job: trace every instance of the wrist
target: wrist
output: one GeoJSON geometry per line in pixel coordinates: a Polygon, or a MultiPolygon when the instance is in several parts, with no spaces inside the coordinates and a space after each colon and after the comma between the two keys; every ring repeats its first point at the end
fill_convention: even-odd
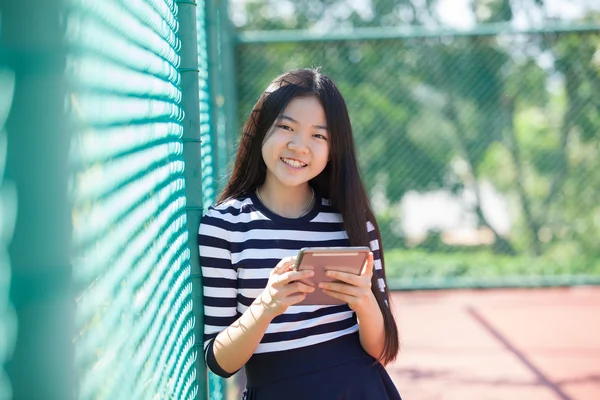
{"type": "Polygon", "coordinates": [[[255,307],[262,317],[270,321],[282,313],[286,310],[280,310],[280,303],[272,298],[272,296],[265,289],[254,301],[250,307],[255,307]]]}
{"type": "Polygon", "coordinates": [[[365,315],[372,315],[375,310],[379,311],[379,306],[375,297],[375,296],[371,290],[366,298],[366,301],[360,303],[354,310],[356,313],[358,319],[361,319],[361,316],[365,315]]]}

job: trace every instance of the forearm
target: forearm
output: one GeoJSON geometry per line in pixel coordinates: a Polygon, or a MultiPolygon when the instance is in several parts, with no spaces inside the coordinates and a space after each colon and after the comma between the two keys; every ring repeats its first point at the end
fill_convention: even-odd
{"type": "Polygon", "coordinates": [[[242,367],[250,358],[259,344],[274,316],[263,307],[259,296],[237,321],[223,331],[216,337],[213,348],[215,359],[221,368],[229,373],[233,373],[242,367]]]}
{"type": "Polygon", "coordinates": [[[368,354],[377,359],[379,359],[383,352],[385,340],[385,333],[383,316],[375,298],[372,294],[369,301],[361,309],[356,310],[359,327],[359,335],[361,344],[363,348],[368,354]]]}

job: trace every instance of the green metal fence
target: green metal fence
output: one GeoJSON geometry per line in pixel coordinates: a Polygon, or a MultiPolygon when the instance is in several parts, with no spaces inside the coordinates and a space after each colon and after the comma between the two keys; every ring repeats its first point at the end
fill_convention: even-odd
{"type": "Polygon", "coordinates": [[[348,102],[363,174],[382,230],[391,287],[399,289],[451,287],[530,286],[600,283],[600,255],[597,244],[600,238],[600,149],[599,80],[600,16],[592,11],[583,20],[559,24],[550,20],[531,28],[517,28],[511,17],[522,11],[515,4],[510,14],[494,8],[473,16],[480,23],[461,31],[438,22],[425,28],[423,21],[404,22],[401,11],[426,7],[435,16],[435,1],[427,6],[409,2],[379,1],[360,7],[356,4],[302,1],[277,8],[267,1],[236,2],[230,18],[238,25],[237,52],[238,127],[242,125],[255,101],[271,79],[286,69],[319,66],[338,83],[348,102]]]}
{"type": "Polygon", "coordinates": [[[207,13],[206,7],[199,6],[197,16],[199,38],[198,42],[200,95],[201,148],[202,166],[202,189],[205,208],[213,204],[216,196],[216,186],[215,182],[216,178],[214,151],[214,146],[211,123],[211,107],[209,65],[208,59],[209,49],[207,34],[207,13]]]}
{"type": "Polygon", "coordinates": [[[76,365],[80,373],[79,399],[157,398],[194,399],[197,391],[194,361],[197,355],[194,345],[192,304],[184,173],[182,111],[181,105],[179,40],[175,3],[168,1],[91,3],[73,0],[66,23],[70,50],[67,73],[72,79],[71,116],[75,129],[70,160],[74,171],[73,251],[75,256],[73,266],[77,297],[76,320],[76,365]]]}
{"type": "MultiPolygon", "coordinates": [[[[215,13],[215,2],[211,0],[198,2],[197,23],[198,29],[199,90],[201,147],[202,188],[203,208],[205,209],[215,202],[218,190],[218,179],[220,171],[218,162],[219,158],[218,135],[218,108],[216,99],[217,93],[217,79],[219,66],[218,51],[219,47],[218,40],[218,26],[215,13]]],[[[207,376],[207,386],[209,398],[213,400],[224,400],[226,389],[225,381],[208,370],[207,376]]],[[[197,349],[202,355],[202,341],[198,340],[197,349]]]]}
{"type": "MultiPolygon", "coordinates": [[[[7,65],[6,60],[0,59],[0,116],[0,233],[0,368],[0,400],[7,400],[12,399],[12,388],[4,367],[5,362],[9,359],[13,352],[16,333],[16,318],[13,306],[9,298],[9,294],[11,278],[11,271],[10,258],[8,252],[8,245],[11,239],[15,221],[17,201],[14,183],[6,180],[4,176],[7,152],[7,134],[4,127],[11,106],[15,82],[14,71],[7,65]]],[[[2,23],[2,14],[0,9],[0,27],[2,23]]]]}
{"type": "MultiPolygon", "coordinates": [[[[0,2],[0,50],[0,354],[0,399],[84,399],[203,399],[209,396],[206,371],[199,345],[202,327],[201,294],[196,233],[203,205],[214,202],[215,182],[210,105],[207,21],[206,2],[162,0],[124,1],[50,0],[35,8],[20,2],[0,2]],[[10,258],[5,252],[10,243],[10,258]]],[[[211,375],[210,398],[224,398],[224,384],[211,375]]]]}
{"type": "Polygon", "coordinates": [[[72,129],[66,119],[66,95],[64,29],[60,16],[64,4],[57,0],[49,0],[34,7],[22,2],[0,2],[1,23],[0,28],[0,64],[9,68],[8,80],[4,79],[0,88],[8,114],[2,124],[6,133],[6,157],[5,182],[12,182],[16,201],[3,209],[2,222],[11,225],[14,221],[14,230],[8,246],[10,261],[10,299],[15,311],[17,332],[6,366],[13,398],[18,399],[72,399],[74,377],[72,344],[74,335],[70,253],[69,249],[71,234],[68,169],[68,152],[72,129]]]}
{"type": "Polygon", "coordinates": [[[235,86],[236,82],[234,74],[235,57],[234,50],[234,36],[228,13],[228,1],[206,1],[208,46],[206,59],[209,60],[208,70],[210,108],[211,130],[210,140],[212,151],[210,160],[205,160],[211,164],[215,195],[222,189],[227,179],[231,165],[232,157],[235,151],[235,143],[237,139],[236,128],[237,121],[236,108],[235,86]]]}

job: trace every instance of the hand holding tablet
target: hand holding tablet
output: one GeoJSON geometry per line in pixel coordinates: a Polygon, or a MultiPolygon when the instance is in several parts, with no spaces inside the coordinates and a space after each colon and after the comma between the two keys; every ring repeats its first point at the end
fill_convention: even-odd
{"type": "Polygon", "coordinates": [[[336,280],[325,275],[327,271],[339,271],[359,275],[366,263],[370,252],[369,248],[365,246],[360,246],[356,247],[334,247],[304,248],[300,250],[294,268],[296,271],[309,270],[315,271],[313,277],[300,281],[306,284],[315,287],[315,291],[306,295],[305,300],[295,305],[335,305],[344,304],[344,302],[327,295],[317,285],[322,282],[332,282],[336,280]]]}

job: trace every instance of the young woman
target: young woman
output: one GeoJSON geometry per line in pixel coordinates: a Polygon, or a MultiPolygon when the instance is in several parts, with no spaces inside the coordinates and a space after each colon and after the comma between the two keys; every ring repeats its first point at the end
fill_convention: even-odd
{"type": "Polygon", "coordinates": [[[244,399],[275,400],[401,399],[383,366],[396,358],[399,348],[398,330],[389,305],[389,292],[386,285],[380,233],[360,175],[347,107],[336,85],[317,70],[303,69],[288,72],[276,78],[258,100],[244,128],[232,174],[216,206],[209,208],[202,219],[199,233],[200,253],[204,290],[204,353],[207,364],[213,372],[223,377],[229,377],[245,365],[247,381],[244,399]],[[320,288],[329,296],[343,301],[344,305],[330,306],[295,305],[316,289],[298,281],[313,276],[311,271],[294,271],[292,267],[299,250],[304,247],[326,247],[369,246],[372,251],[360,275],[337,272],[331,273],[337,283],[321,284],[320,288]]]}

